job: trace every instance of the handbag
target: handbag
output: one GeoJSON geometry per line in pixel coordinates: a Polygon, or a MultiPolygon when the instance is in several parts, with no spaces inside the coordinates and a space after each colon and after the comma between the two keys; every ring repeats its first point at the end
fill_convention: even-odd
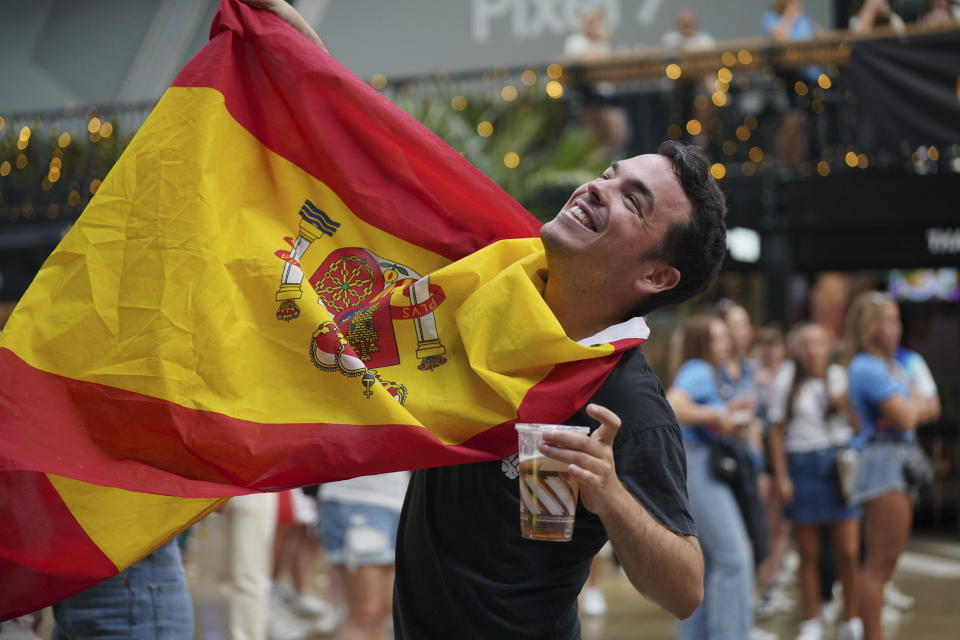
{"type": "Polygon", "coordinates": [[[919,446],[914,446],[905,459],[903,465],[903,469],[904,479],[910,491],[916,492],[932,484],[935,476],[935,471],[931,460],[919,446]]]}
{"type": "Polygon", "coordinates": [[[726,484],[731,485],[735,484],[738,478],[740,464],[735,450],[731,444],[721,439],[715,439],[710,441],[709,448],[709,464],[710,470],[715,479],[726,484]]]}
{"type": "Polygon", "coordinates": [[[857,467],[859,463],[859,450],[848,446],[842,446],[837,449],[835,460],[835,464],[840,493],[845,502],[849,502],[853,494],[854,478],[857,467]]]}

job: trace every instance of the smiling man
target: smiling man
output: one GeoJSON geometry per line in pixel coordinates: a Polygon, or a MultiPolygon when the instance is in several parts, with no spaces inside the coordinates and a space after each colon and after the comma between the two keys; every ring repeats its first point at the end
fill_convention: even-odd
{"type": "MultiPolygon", "coordinates": [[[[398,536],[394,621],[397,638],[579,638],[577,597],[587,577],[591,560],[609,538],[634,588],[677,618],[686,618],[700,605],[703,589],[703,559],[687,504],[685,456],[679,429],[659,382],[638,348],[628,351],[585,408],[569,419],[568,424],[600,424],[590,436],[553,433],[542,453],[568,463],[581,488],[582,505],[578,510],[573,541],[557,544],[521,539],[518,530],[518,483],[510,460],[415,471],[409,486],[398,536]]],[[[618,161],[596,179],[576,189],[556,217],[541,229],[548,264],[543,297],[569,337],[587,345],[632,329],[642,315],[661,305],[680,302],[702,291],[717,276],[725,250],[725,203],[701,148],[666,141],[656,153],[618,161]]]]}

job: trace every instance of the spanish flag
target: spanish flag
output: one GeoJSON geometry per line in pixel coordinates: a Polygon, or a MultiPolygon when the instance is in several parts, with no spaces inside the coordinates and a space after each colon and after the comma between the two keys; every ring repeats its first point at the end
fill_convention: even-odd
{"type": "Polygon", "coordinates": [[[577,411],[615,365],[621,352],[646,337],[641,329],[585,346],[569,339],[542,299],[546,265],[536,220],[449,147],[275,16],[224,0],[212,27],[210,42],[186,67],[153,111],[80,218],[46,262],[0,336],[0,619],[10,618],[61,599],[127,567],[235,495],[399,470],[496,459],[516,452],[515,421],[561,422],[577,411]]]}

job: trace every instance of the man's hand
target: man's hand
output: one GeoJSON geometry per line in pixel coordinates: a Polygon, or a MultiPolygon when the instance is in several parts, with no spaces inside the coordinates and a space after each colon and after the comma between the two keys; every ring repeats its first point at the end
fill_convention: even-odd
{"type": "Polygon", "coordinates": [[[632,499],[617,477],[613,454],[613,441],[621,425],[620,419],[608,409],[596,404],[589,404],[586,409],[587,414],[602,424],[589,436],[571,432],[545,432],[540,451],[546,456],[569,464],[568,471],[580,484],[581,500],[586,508],[601,517],[615,508],[616,502],[625,498],[632,499]]]}
{"type": "Polygon", "coordinates": [[[326,53],[330,53],[319,36],[297,11],[293,6],[283,0],[240,0],[243,2],[256,9],[267,11],[273,13],[285,21],[310,40],[326,53]]]}
{"type": "Polygon", "coordinates": [[[639,592],[678,618],[688,617],[699,606],[703,596],[703,559],[697,539],[692,536],[681,536],[667,529],[652,517],[635,497],[626,489],[617,476],[613,453],[613,441],[621,425],[620,419],[610,410],[595,404],[587,406],[587,414],[601,423],[590,436],[571,432],[550,432],[545,434],[540,450],[545,456],[568,463],[568,472],[579,481],[583,505],[599,517],[630,581],[639,592]]]}

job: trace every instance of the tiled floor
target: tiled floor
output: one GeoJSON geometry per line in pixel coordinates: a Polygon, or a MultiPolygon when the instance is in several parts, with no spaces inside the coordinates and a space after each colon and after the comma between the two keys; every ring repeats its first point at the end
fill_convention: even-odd
{"type": "MultiPolygon", "coordinates": [[[[898,625],[888,627],[888,639],[911,640],[955,640],[960,637],[960,540],[936,541],[918,539],[912,541],[908,552],[902,559],[894,581],[902,590],[915,598],[914,607],[901,615],[898,625]]],[[[623,576],[612,576],[605,584],[609,610],[604,619],[584,620],[584,640],[672,640],[675,636],[675,624],[669,617],[641,598],[623,576]]],[[[761,628],[774,632],[783,640],[794,640],[800,620],[798,610],[787,614],[781,614],[758,624],[761,628]]],[[[833,640],[832,633],[826,640],[833,640]]]]}

